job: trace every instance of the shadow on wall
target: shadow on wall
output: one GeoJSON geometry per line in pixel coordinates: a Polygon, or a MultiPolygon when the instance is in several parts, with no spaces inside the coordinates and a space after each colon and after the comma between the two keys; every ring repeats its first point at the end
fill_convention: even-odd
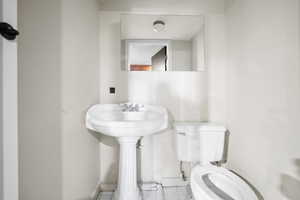
{"type": "Polygon", "coordinates": [[[95,137],[98,141],[107,146],[113,147],[113,150],[114,158],[116,158],[116,161],[112,162],[109,167],[109,170],[105,176],[104,180],[108,180],[107,184],[108,183],[114,183],[117,181],[115,180],[118,176],[118,170],[119,162],[118,164],[119,156],[119,145],[116,139],[112,137],[104,135],[105,134],[100,134],[96,132],[89,130],[88,130],[91,135],[95,137]]]}
{"type": "Polygon", "coordinates": [[[111,163],[109,167],[109,171],[105,174],[104,180],[110,181],[108,182],[110,183],[116,183],[117,181],[118,176],[118,172],[119,162],[118,164],[119,158],[119,145],[117,141],[114,137],[103,135],[105,134],[98,134],[100,135],[100,139],[101,143],[107,146],[113,147],[113,152],[114,162],[111,163]]]}
{"type": "MultiPolygon", "coordinates": [[[[282,194],[286,197],[291,200],[299,200],[300,198],[300,179],[297,179],[287,174],[281,174],[281,181],[280,190],[282,194]]],[[[297,172],[300,178],[300,159],[295,159],[294,162],[298,170],[297,172]]]]}
{"type": "Polygon", "coordinates": [[[87,130],[89,133],[90,134],[94,137],[95,137],[99,142],[101,138],[99,133],[96,132],[88,129],[87,130]]]}

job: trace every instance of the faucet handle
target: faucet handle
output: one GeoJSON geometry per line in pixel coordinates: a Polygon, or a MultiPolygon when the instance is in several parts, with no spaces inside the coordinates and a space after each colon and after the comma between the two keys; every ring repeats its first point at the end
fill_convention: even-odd
{"type": "Polygon", "coordinates": [[[126,103],[122,103],[118,104],[122,107],[122,110],[123,112],[128,111],[138,111],[136,112],[140,111],[141,108],[144,108],[144,105],[143,104],[133,103],[128,102],[126,103]]]}

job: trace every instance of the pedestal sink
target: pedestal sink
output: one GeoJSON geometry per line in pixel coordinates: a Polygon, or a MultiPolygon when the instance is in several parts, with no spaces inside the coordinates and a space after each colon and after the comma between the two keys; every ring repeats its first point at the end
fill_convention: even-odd
{"type": "Polygon", "coordinates": [[[137,186],[136,155],[136,146],[137,142],[141,137],[157,133],[167,128],[168,126],[168,115],[166,109],[160,106],[129,104],[99,104],[91,107],[88,111],[86,117],[86,125],[88,129],[110,136],[116,137],[120,145],[119,173],[117,190],[114,195],[114,200],[140,200],[141,198],[140,192],[137,186]]]}

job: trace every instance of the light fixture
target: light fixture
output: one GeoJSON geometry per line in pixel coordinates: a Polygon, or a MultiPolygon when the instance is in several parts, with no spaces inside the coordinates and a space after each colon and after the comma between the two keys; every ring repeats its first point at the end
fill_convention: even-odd
{"type": "Polygon", "coordinates": [[[153,30],[156,32],[160,32],[164,30],[165,28],[165,22],[161,20],[157,20],[153,22],[153,30]]]}

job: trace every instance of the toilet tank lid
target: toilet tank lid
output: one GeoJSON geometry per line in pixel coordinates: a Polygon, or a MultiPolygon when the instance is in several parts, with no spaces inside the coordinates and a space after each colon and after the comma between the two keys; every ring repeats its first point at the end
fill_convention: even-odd
{"type": "Polygon", "coordinates": [[[216,131],[223,132],[223,133],[227,130],[225,126],[217,123],[207,122],[186,121],[185,121],[177,121],[173,123],[173,126],[175,130],[184,132],[185,131],[216,131]]]}

